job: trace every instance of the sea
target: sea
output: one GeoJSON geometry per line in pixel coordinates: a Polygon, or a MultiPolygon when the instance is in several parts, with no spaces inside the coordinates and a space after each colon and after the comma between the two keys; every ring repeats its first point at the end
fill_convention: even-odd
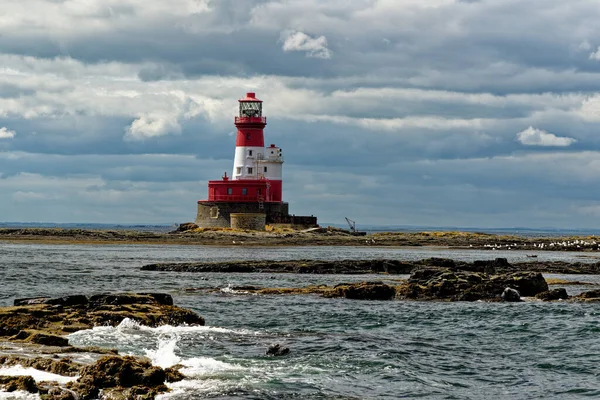
{"type": "MultiPolygon", "coordinates": [[[[511,261],[530,261],[525,252],[493,250],[454,250],[446,248],[325,247],[270,247],[167,245],[91,245],[41,244],[0,242],[0,306],[12,305],[14,298],[128,291],[171,293],[176,304],[193,310],[205,318],[206,326],[163,326],[153,329],[125,319],[118,327],[98,327],[69,335],[71,345],[116,348],[123,354],[146,356],[161,368],[181,364],[187,380],[168,384],[171,390],[158,399],[454,399],[560,399],[600,397],[599,375],[600,355],[600,307],[596,304],[561,302],[546,303],[530,299],[521,303],[380,301],[327,299],[314,295],[253,295],[234,289],[238,286],[291,287],[319,284],[381,280],[392,283],[406,275],[319,275],[224,273],[187,273],[140,271],[148,263],[264,259],[354,259],[387,258],[414,260],[431,257],[446,257],[466,261],[504,257],[511,261]],[[264,353],[272,343],[290,348],[289,355],[271,358],[264,353]],[[204,288],[218,288],[209,293],[204,288]]],[[[538,260],[598,262],[600,253],[538,252],[538,260]]],[[[566,286],[570,295],[600,287],[600,275],[547,275],[589,283],[566,286]]],[[[38,381],[54,378],[26,368],[0,368],[0,374],[32,374],[38,381]]],[[[18,393],[0,393],[0,399],[37,399],[37,395],[18,393]]]]}

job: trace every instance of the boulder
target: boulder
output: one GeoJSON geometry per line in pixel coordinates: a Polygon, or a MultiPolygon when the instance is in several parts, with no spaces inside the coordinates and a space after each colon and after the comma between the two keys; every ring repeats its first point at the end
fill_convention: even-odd
{"type": "Polygon", "coordinates": [[[19,391],[23,391],[31,393],[38,393],[39,391],[38,387],[33,377],[29,376],[0,376],[0,387],[3,391],[10,392],[19,391]]]}
{"type": "Polygon", "coordinates": [[[83,367],[80,372],[80,376],[77,381],[68,383],[67,387],[73,390],[83,399],[97,398],[101,390],[110,392],[113,388],[124,394],[128,393],[126,398],[149,398],[144,396],[152,395],[169,390],[164,384],[167,377],[164,369],[154,366],[147,360],[129,356],[104,356],[94,364],[83,367]]]}
{"type": "Polygon", "coordinates": [[[179,227],[174,231],[177,232],[184,232],[194,230],[199,228],[200,227],[196,224],[192,222],[186,222],[188,223],[183,223],[179,225],[179,227]]]}
{"type": "Polygon", "coordinates": [[[502,300],[506,302],[520,302],[521,298],[519,292],[512,288],[508,287],[506,288],[505,288],[501,296],[502,300]]]}
{"type": "Polygon", "coordinates": [[[282,356],[288,354],[290,351],[290,349],[279,344],[274,344],[269,346],[266,352],[266,355],[273,356],[282,356]]]}
{"type": "Polygon", "coordinates": [[[395,288],[381,282],[361,282],[363,283],[349,284],[341,284],[334,287],[335,290],[331,292],[328,296],[333,297],[344,297],[349,299],[368,300],[390,300],[394,298],[396,294],[395,288]]]}
{"type": "Polygon", "coordinates": [[[592,290],[584,292],[574,297],[577,299],[585,300],[587,301],[592,300],[597,301],[595,300],[600,300],[600,289],[594,289],[596,290],[592,290]]]}
{"type": "MultiPolygon", "coordinates": [[[[416,269],[412,273],[407,284],[400,285],[397,289],[398,297],[410,299],[432,300],[471,301],[483,300],[498,301],[507,287],[515,290],[523,296],[532,296],[548,290],[548,285],[540,272],[517,272],[505,274],[493,275],[484,272],[456,270],[429,267],[416,269]]],[[[489,262],[499,268],[505,264],[505,259],[499,259],[489,262]]],[[[486,269],[486,264],[481,264],[481,269],[486,269]]]]}
{"type": "Polygon", "coordinates": [[[22,306],[40,304],[46,304],[46,301],[50,299],[49,297],[34,297],[30,298],[25,298],[15,299],[13,303],[15,307],[16,306],[22,306]]]}
{"type": "Polygon", "coordinates": [[[535,296],[537,298],[544,301],[548,301],[561,300],[568,299],[569,297],[565,288],[558,288],[539,293],[535,296]]]}
{"type": "Polygon", "coordinates": [[[180,372],[180,369],[184,367],[183,365],[179,364],[176,365],[171,367],[165,368],[166,380],[166,382],[172,383],[173,382],[178,382],[186,378],[184,374],[180,372]]]}

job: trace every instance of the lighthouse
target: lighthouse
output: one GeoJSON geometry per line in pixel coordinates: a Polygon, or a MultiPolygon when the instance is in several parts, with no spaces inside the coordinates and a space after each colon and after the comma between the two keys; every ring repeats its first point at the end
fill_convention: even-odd
{"type": "Polygon", "coordinates": [[[265,148],[264,130],[268,122],[262,111],[263,102],[257,98],[255,93],[249,91],[245,97],[239,100],[239,111],[233,122],[237,130],[233,167],[230,177],[225,172],[220,180],[208,180],[208,199],[198,201],[198,211],[195,223],[201,227],[236,227],[259,230],[264,229],[265,224],[295,227],[307,227],[318,226],[316,217],[288,215],[289,204],[282,199],[283,181],[282,167],[284,162],[281,148],[272,143],[265,148]]]}
{"type": "Polygon", "coordinates": [[[236,146],[232,176],[234,180],[265,180],[265,193],[257,193],[258,198],[262,195],[269,201],[282,202],[282,169],[283,159],[281,149],[273,144],[265,149],[264,142],[264,129],[267,123],[266,118],[262,116],[262,101],[256,98],[256,94],[251,92],[246,94],[245,98],[239,100],[239,116],[235,117],[235,125],[237,129],[236,146]]]}

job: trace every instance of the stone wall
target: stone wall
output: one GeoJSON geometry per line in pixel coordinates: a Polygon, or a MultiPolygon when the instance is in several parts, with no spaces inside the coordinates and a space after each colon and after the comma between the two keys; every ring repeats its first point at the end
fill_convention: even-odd
{"type": "Polygon", "coordinates": [[[265,230],[266,220],[266,214],[262,213],[231,213],[230,216],[231,228],[238,229],[245,229],[252,230],[261,231],[265,230]]]}
{"type": "Polygon", "coordinates": [[[289,207],[288,203],[264,203],[262,210],[259,206],[258,202],[221,202],[217,201],[213,202],[203,201],[198,203],[198,210],[195,222],[200,227],[231,227],[230,213],[264,213],[266,216],[266,223],[268,224],[284,216],[288,216],[289,212],[289,207]]]}

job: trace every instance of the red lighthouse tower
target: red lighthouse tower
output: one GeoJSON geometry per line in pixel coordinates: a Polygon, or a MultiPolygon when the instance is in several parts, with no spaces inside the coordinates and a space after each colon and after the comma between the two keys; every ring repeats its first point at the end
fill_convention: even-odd
{"type": "Polygon", "coordinates": [[[262,114],[262,101],[255,97],[255,93],[247,93],[245,98],[239,100],[239,114],[234,121],[237,131],[235,154],[231,178],[225,173],[220,180],[212,180],[208,182],[208,199],[199,201],[196,222],[200,227],[229,227],[231,223],[231,214],[242,215],[262,215],[267,224],[276,224],[316,226],[316,217],[297,217],[288,215],[288,203],[282,201],[282,170],[283,158],[281,149],[273,144],[265,148],[263,131],[268,122],[262,114]]]}

